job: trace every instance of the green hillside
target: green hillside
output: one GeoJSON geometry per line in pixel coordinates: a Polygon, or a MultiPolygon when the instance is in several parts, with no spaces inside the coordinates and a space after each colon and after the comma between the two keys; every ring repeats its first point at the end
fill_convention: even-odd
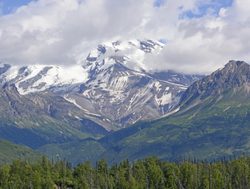
{"type": "Polygon", "coordinates": [[[34,161],[40,159],[42,155],[38,153],[27,147],[21,145],[17,145],[4,140],[0,140],[0,164],[7,163],[9,163],[15,160],[19,159],[29,161],[34,161]]]}
{"type": "Polygon", "coordinates": [[[55,95],[48,92],[45,92],[41,94],[20,95],[14,86],[6,86],[0,89],[0,137],[15,143],[27,145],[32,148],[36,148],[49,143],[59,143],[82,139],[91,137],[96,138],[100,137],[107,133],[105,129],[99,125],[87,119],[83,113],[78,108],[61,97],[55,95]]]}
{"type": "Polygon", "coordinates": [[[228,101],[224,99],[214,104],[209,106],[209,100],[198,106],[194,107],[188,111],[181,111],[170,117],[161,119],[153,122],[143,122],[129,128],[118,131],[103,138],[98,141],[83,141],[75,143],[70,143],[63,145],[49,145],[44,147],[42,151],[51,156],[57,152],[67,159],[74,162],[80,162],[83,160],[95,160],[99,158],[106,158],[110,163],[122,161],[125,157],[131,160],[140,159],[145,157],[154,155],[162,159],[172,160],[189,158],[206,159],[213,159],[220,158],[242,154],[250,154],[250,99],[245,99],[247,103],[241,104],[235,101],[228,101]]]}
{"type": "Polygon", "coordinates": [[[90,161],[94,163],[98,160],[105,151],[105,149],[99,142],[94,140],[95,139],[84,139],[86,140],[57,144],[50,144],[43,146],[37,150],[46,155],[51,159],[58,160],[64,160],[68,161],[74,165],[76,165],[81,162],[88,161],[90,161]]]}

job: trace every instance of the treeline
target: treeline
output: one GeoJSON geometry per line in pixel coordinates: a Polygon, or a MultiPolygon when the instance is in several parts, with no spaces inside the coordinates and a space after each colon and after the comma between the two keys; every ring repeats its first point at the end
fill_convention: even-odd
{"type": "Polygon", "coordinates": [[[75,167],[63,161],[52,162],[45,158],[36,163],[30,163],[18,160],[10,164],[0,165],[0,188],[5,189],[51,189],[55,188],[66,189],[74,188],[79,189],[161,189],[250,189],[250,158],[240,158],[236,160],[228,161],[222,161],[211,163],[204,163],[200,162],[196,163],[188,161],[177,163],[172,163],[161,161],[155,158],[149,158],[131,163],[128,161],[124,161],[119,164],[109,167],[106,162],[102,160],[96,163],[96,166],[91,166],[90,162],[82,163],[75,167]]]}

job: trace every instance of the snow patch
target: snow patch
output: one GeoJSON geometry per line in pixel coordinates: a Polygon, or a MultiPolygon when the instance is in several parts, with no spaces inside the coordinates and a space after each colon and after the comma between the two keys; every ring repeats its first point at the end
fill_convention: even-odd
{"type": "Polygon", "coordinates": [[[68,97],[68,95],[65,95],[64,98],[65,100],[73,104],[80,109],[83,110],[86,114],[94,116],[101,117],[101,115],[89,112],[88,110],[84,108],[75,101],[77,100],[68,97]]]}
{"type": "Polygon", "coordinates": [[[172,94],[170,93],[166,94],[164,94],[160,97],[159,98],[156,96],[155,95],[155,100],[159,106],[163,106],[172,102],[172,94]]]}
{"type": "Polygon", "coordinates": [[[79,83],[83,83],[87,81],[88,75],[85,71],[81,66],[76,64],[72,66],[66,66],[44,65],[33,65],[25,67],[17,66],[13,66],[5,73],[1,75],[1,79],[7,82],[7,81],[15,83],[18,90],[20,94],[24,95],[30,93],[42,91],[55,86],[60,86],[71,85],[79,83]],[[21,85],[21,83],[25,83],[26,82],[28,86],[24,88],[21,85]],[[47,69],[47,72],[44,70],[47,69]]]}

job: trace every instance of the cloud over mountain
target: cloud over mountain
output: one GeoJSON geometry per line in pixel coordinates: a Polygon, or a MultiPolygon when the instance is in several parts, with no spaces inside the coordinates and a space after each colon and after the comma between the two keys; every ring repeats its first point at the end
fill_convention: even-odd
{"type": "Polygon", "coordinates": [[[247,9],[249,3],[244,0],[234,0],[230,6],[225,4],[225,0],[217,1],[211,0],[206,2],[199,0],[172,0],[164,1],[142,0],[135,1],[131,0],[57,0],[38,0],[21,7],[14,12],[0,17],[0,61],[18,64],[72,64],[80,61],[82,57],[86,57],[89,51],[98,44],[104,41],[109,41],[136,38],[141,38],[166,39],[168,44],[159,56],[149,56],[146,60],[152,70],[172,69],[183,72],[194,73],[207,73],[221,66],[218,62],[224,63],[229,59],[242,59],[246,61],[250,59],[248,51],[250,47],[248,40],[250,36],[250,14],[247,9]]]}

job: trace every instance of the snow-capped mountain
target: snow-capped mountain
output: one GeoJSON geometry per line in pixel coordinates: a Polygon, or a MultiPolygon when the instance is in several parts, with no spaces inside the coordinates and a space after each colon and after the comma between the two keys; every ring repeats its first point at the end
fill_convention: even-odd
{"type": "Polygon", "coordinates": [[[0,67],[0,80],[2,85],[6,83],[10,83],[15,84],[19,93],[23,95],[36,92],[44,91],[48,89],[56,88],[60,88],[67,87],[63,90],[68,90],[76,84],[83,83],[87,80],[87,75],[81,65],[66,66],[46,65],[40,65],[18,66],[13,66],[5,64],[0,67]]]}
{"type": "Polygon", "coordinates": [[[105,69],[115,64],[120,63],[132,70],[138,71],[142,71],[147,70],[147,66],[144,61],[148,54],[152,53],[157,54],[164,48],[164,44],[157,41],[148,40],[144,41],[132,40],[130,41],[123,41],[109,42],[99,45],[97,49],[91,51],[88,56],[83,66],[86,70],[97,72],[105,69]]]}
{"type": "Polygon", "coordinates": [[[130,125],[140,120],[159,118],[172,110],[179,101],[180,94],[187,88],[190,83],[200,78],[200,76],[196,76],[186,75],[169,71],[158,73],[153,73],[147,69],[151,66],[145,64],[145,59],[151,54],[158,54],[164,48],[164,44],[157,41],[149,40],[139,41],[141,40],[132,40],[128,41],[124,41],[108,42],[101,44],[95,49],[91,51],[87,57],[81,60],[81,64],[74,64],[69,66],[47,65],[34,65],[14,66],[7,64],[0,65],[0,82],[2,86],[12,84],[16,86],[18,92],[22,95],[34,94],[49,91],[64,98],[67,101],[74,105],[88,117],[94,121],[100,124],[108,130],[113,130],[130,125]]]}

